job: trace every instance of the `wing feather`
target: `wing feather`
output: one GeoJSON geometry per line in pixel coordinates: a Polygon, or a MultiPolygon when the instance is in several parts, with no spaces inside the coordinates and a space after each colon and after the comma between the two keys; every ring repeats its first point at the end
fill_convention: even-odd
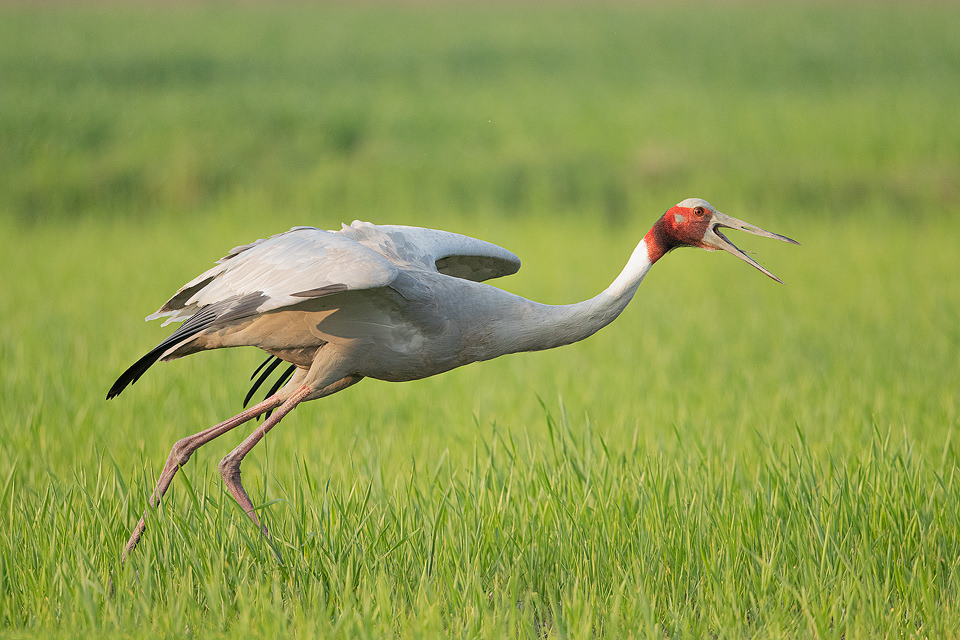
{"type": "Polygon", "coordinates": [[[377,252],[398,266],[427,269],[455,277],[476,281],[511,275],[520,269],[520,260],[515,254],[494,244],[459,234],[432,229],[395,225],[377,225],[356,220],[350,226],[344,225],[340,233],[377,252]]]}
{"type": "Polygon", "coordinates": [[[302,302],[305,298],[329,295],[342,291],[383,287],[395,280],[398,269],[380,254],[340,234],[309,227],[298,227],[287,232],[233,249],[213,267],[186,284],[146,320],[168,317],[164,324],[187,319],[203,308],[229,300],[249,300],[255,296],[259,304],[245,310],[251,315],[302,302]]]}
{"type": "MultiPolygon", "coordinates": [[[[147,320],[168,317],[164,323],[187,321],[166,339],[126,370],[111,387],[107,397],[112,398],[138,379],[157,360],[166,358],[205,331],[220,324],[299,303],[305,299],[337,294],[344,291],[381,288],[389,285],[398,277],[400,268],[429,270],[454,277],[477,281],[513,274],[520,268],[520,262],[516,255],[496,245],[454,233],[408,226],[382,226],[356,221],[336,232],[326,231],[311,227],[295,227],[289,231],[234,248],[215,265],[183,286],[147,320]]],[[[271,396],[292,374],[295,366],[291,364],[269,391],[271,396]]],[[[263,384],[278,364],[278,359],[254,383],[251,394],[263,384]]]]}

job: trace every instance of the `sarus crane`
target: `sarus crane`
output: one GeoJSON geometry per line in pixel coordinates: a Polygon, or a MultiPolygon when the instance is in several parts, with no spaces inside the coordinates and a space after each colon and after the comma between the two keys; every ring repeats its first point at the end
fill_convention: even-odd
{"type": "MultiPolygon", "coordinates": [[[[569,305],[539,304],[482,282],[515,273],[521,264],[516,255],[498,246],[455,233],[407,226],[383,226],[357,221],[335,232],[304,226],[233,249],[212,268],[187,283],[146,320],[161,318],[184,324],[121,374],[106,396],[111,399],[140,378],[152,364],[215,348],[255,346],[270,354],[247,397],[247,402],[280,363],[289,363],[264,400],[221,423],[175,442],[148,503],[156,508],[175,475],[199,447],[263,413],[268,417],[219,463],[219,470],[230,493],[264,534],[268,534],[242,484],[240,466],[246,454],[299,403],[328,396],[353,385],[366,377],[389,381],[409,381],[436,375],[460,366],[517,352],[544,350],[583,340],[614,320],[624,310],[652,265],[674,248],[689,246],[730,252],[773,279],[782,282],[729,241],[720,230],[728,228],[796,244],[794,240],[764,230],[724,214],[702,199],[690,198],[668,209],[637,245],[623,270],[605,290],[589,300],[569,305]]],[[[136,546],[146,526],[141,517],[123,550],[123,559],[136,546]]]]}

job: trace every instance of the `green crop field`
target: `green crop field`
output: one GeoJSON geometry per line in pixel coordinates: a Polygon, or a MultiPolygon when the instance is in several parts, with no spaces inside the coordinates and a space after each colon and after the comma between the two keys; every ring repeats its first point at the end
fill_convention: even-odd
{"type": "Polygon", "coordinates": [[[951,2],[664,3],[412,3],[6,4],[0,12],[0,637],[581,638],[960,638],[960,37],[960,13],[951,2]],[[732,238],[787,283],[782,287],[731,256],[682,249],[657,264],[617,322],[582,343],[549,352],[514,355],[405,385],[372,381],[297,409],[246,459],[244,480],[274,536],[263,539],[223,489],[216,464],[253,426],[206,445],[186,464],[129,561],[119,555],[173,442],[236,413],[262,353],[252,348],[208,353],[155,367],[117,399],[103,399],[115,377],[169,332],[141,319],[232,247],[303,223],[331,229],[354,219],[442,228],[479,237],[513,249],[525,263],[519,274],[493,284],[547,303],[587,299],[612,281],[647,228],[671,205],[691,195],[706,198],[724,212],[801,241],[800,247],[740,235],[732,238]]]}

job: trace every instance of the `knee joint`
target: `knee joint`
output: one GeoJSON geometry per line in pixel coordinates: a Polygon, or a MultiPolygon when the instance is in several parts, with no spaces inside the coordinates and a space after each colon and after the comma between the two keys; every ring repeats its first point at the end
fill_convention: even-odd
{"type": "Polygon", "coordinates": [[[188,462],[194,450],[190,445],[191,444],[189,438],[184,438],[174,443],[171,452],[171,457],[176,460],[178,466],[183,466],[188,462]]]}
{"type": "Polygon", "coordinates": [[[218,464],[218,469],[224,480],[228,480],[240,475],[239,474],[239,466],[230,454],[227,454],[218,464]]]}

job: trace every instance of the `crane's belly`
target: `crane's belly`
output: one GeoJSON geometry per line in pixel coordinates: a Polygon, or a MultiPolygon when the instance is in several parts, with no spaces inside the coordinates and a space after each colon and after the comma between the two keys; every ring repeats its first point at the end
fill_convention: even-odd
{"type": "Polygon", "coordinates": [[[355,304],[348,307],[317,309],[289,308],[266,314],[204,335],[204,349],[248,345],[257,347],[301,367],[310,367],[322,349],[328,357],[334,353],[348,373],[389,381],[405,381],[419,379],[446,371],[462,364],[461,335],[456,323],[447,321],[427,323],[418,322],[391,312],[390,307],[362,308],[355,304]]]}

